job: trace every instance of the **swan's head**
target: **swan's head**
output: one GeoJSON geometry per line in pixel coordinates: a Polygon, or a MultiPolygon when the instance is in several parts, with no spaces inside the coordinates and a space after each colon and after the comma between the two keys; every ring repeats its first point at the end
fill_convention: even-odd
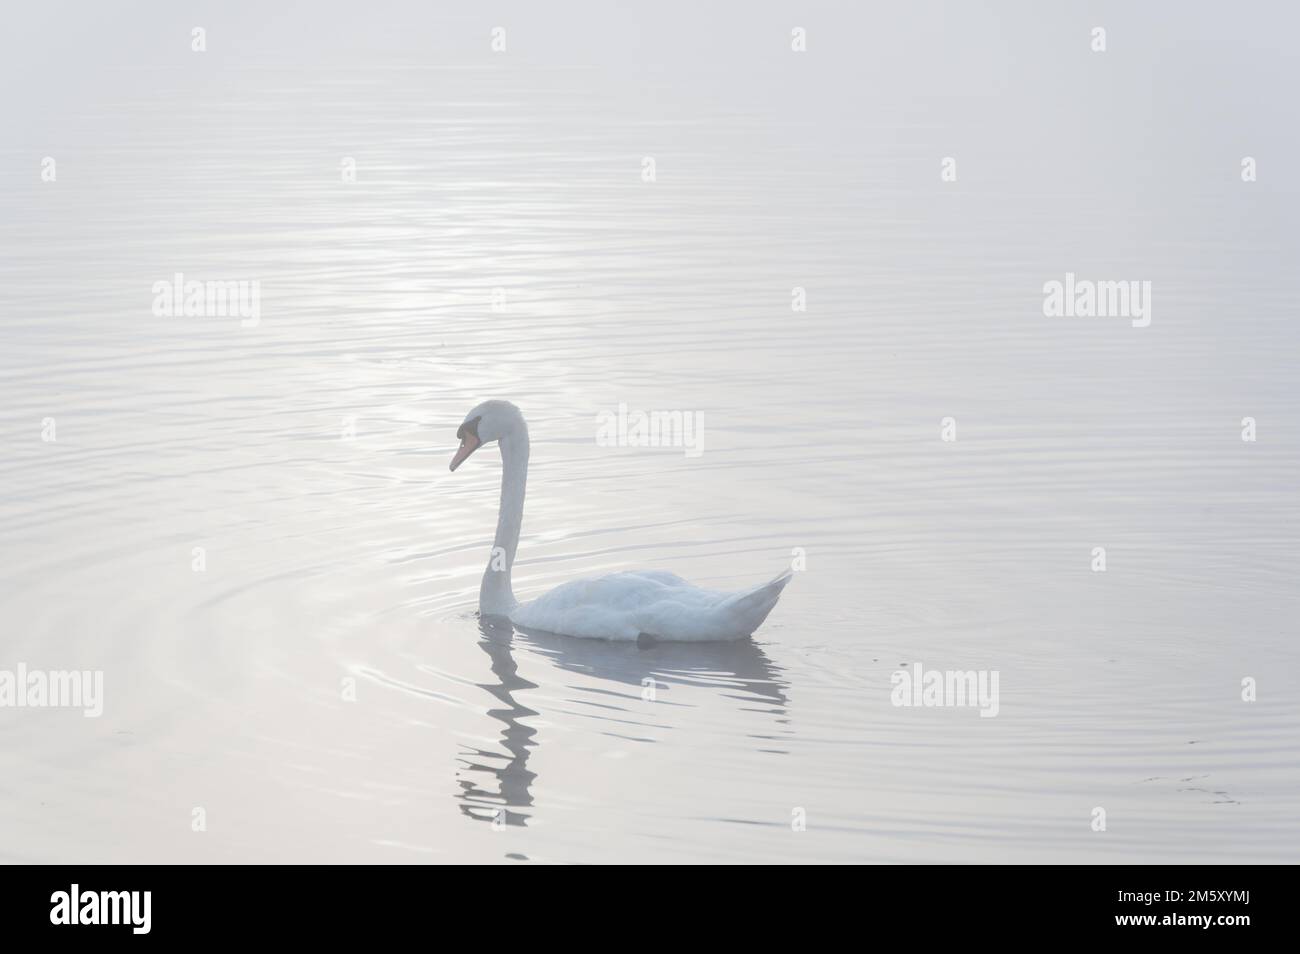
{"type": "Polygon", "coordinates": [[[450,470],[454,472],[472,453],[482,445],[507,438],[526,429],[522,414],[513,403],[503,400],[487,400],[470,411],[456,433],[461,443],[450,464],[450,470]]]}

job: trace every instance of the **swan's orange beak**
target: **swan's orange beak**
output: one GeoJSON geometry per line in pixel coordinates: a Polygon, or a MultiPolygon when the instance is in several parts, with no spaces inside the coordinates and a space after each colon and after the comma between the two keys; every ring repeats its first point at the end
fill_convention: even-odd
{"type": "Polygon", "coordinates": [[[471,432],[465,434],[457,451],[450,463],[449,470],[453,472],[482,444],[477,436],[471,432]]]}

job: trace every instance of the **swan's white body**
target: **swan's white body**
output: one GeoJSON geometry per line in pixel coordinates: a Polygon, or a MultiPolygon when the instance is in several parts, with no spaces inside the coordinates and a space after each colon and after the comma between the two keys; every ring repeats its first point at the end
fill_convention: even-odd
{"type": "Polygon", "coordinates": [[[503,466],[500,510],[493,550],[480,587],[480,613],[487,617],[505,617],[519,627],[577,637],[617,640],[715,641],[740,639],[751,635],[767,617],[792,575],[789,570],[767,583],[735,593],[697,588],[674,574],[662,571],[630,571],[566,583],[525,604],[518,604],[513,595],[511,575],[521,527],[529,451],[528,429],[518,408],[506,401],[488,401],[472,410],[458,433],[463,442],[451,465],[452,471],[479,446],[496,439],[500,444],[503,466]]]}
{"type": "Polygon", "coordinates": [[[751,634],[764,621],[790,577],[789,571],[771,582],[739,594],[698,588],[672,573],[660,571],[631,571],[565,583],[532,601],[516,607],[508,617],[521,627],[580,637],[631,640],[647,637],[676,641],[708,641],[737,639],[751,634]]]}

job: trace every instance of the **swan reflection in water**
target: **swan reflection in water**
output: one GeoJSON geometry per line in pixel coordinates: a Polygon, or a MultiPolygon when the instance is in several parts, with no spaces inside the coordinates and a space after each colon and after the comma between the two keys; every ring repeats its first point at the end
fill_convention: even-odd
{"type": "Polygon", "coordinates": [[[488,655],[493,681],[477,684],[501,703],[486,713],[500,724],[500,752],[471,747],[462,752],[457,773],[462,812],[469,817],[499,826],[525,826],[534,802],[531,788],[537,774],[528,769],[529,756],[538,743],[537,730],[524,722],[539,713],[516,700],[516,694],[539,686],[519,675],[515,652],[524,647],[563,670],[597,678],[629,687],[618,694],[633,693],[638,699],[651,679],[657,688],[678,685],[725,690],[725,697],[760,706],[743,708],[770,714],[781,731],[788,723],[786,686],[781,671],[750,638],[726,643],[662,643],[639,647],[634,643],[597,641],[517,629],[505,618],[486,617],[479,620],[480,648],[488,655]]]}

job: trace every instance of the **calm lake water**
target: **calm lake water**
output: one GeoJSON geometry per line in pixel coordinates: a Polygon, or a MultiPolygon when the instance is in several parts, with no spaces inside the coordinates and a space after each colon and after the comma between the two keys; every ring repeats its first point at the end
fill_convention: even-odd
{"type": "Polygon", "coordinates": [[[4,40],[0,185],[0,669],[102,670],[104,713],[0,707],[0,860],[11,862],[1296,861],[1300,723],[1297,319],[1294,30],[1111,8],[1107,53],[1089,51],[1091,20],[1013,3],[1002,16],[954,5],[872,15],[821,9],[796,54],[783,8],[703,14],[668,4],[633,29],[597,7],[511,13],[506,52],[491,52],[491,20],[400,5],[380,24],[349,8],[264,22],[251,4],[209,16],[206,53],[191,52],[190,16],[148,3],[127,13],[29,13],[4,40]],[[573,577],[647,566],[723,589],[755,584],[802,560],[780,603],[752,641],[648,648],[483,629],[475,609],[496,515],[500,455],[489,448],[447,473],[464,413],[489,396],[513,399],[529,418],[533,455],[515,588],[522,600],[573,577]],[[891,674],[914,666],[999,672],[999,713],[892,705],[891,674]],[[1152,282],[1151,319],[1044,317],[1044,282],[1079,278],[1152,282]],[[598,446],[597,415],[624,405],[699,415],[704,450],[598,446]],[[153,284],[184,278],[259,282],[260,320],[155,315],[153,284]],[[1241,157],[1258,157],[1259,181],[1241,181],[1241,157]]]}

